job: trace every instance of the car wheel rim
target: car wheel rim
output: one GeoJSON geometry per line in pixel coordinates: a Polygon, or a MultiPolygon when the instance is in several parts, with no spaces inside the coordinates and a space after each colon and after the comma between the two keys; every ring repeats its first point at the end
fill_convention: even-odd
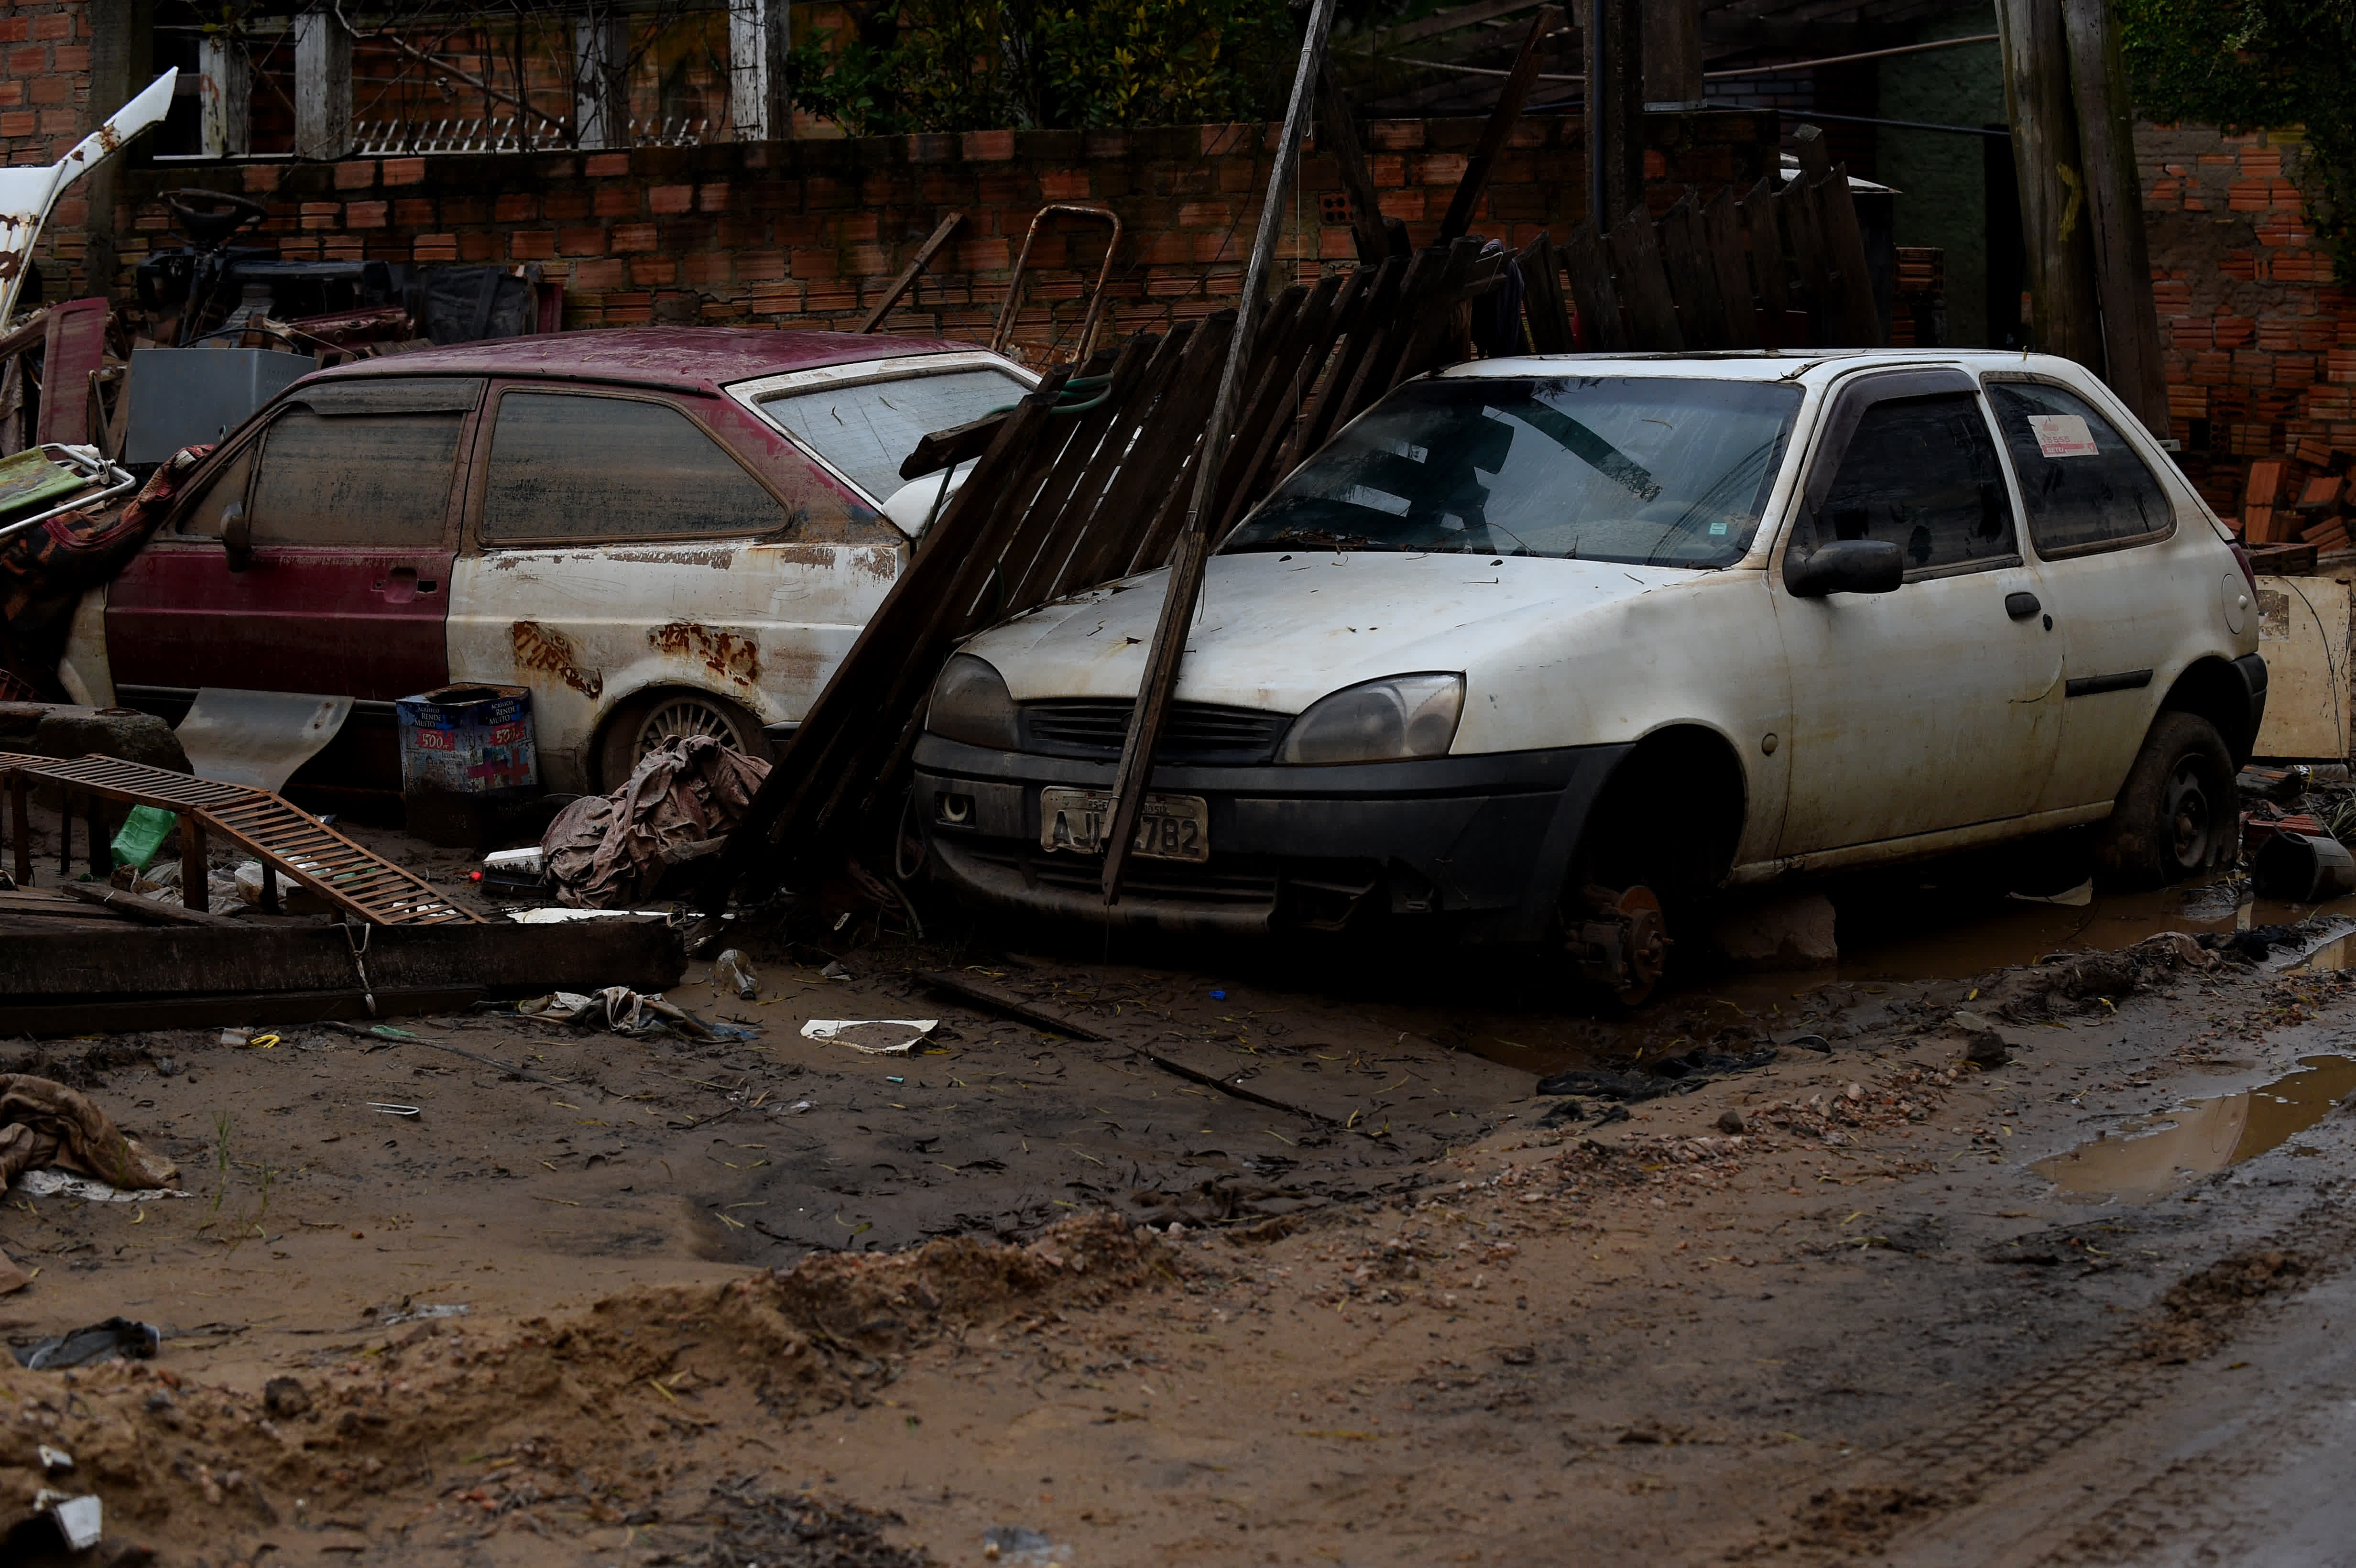
{"type": "Polygon", "coordinates": [[[2196,869],[2206,863],[2212,824],[2211,808],[2197,766],[2190,758],[2180,763],[2169,780],[2166,803],[2170,852],[2177,868],[2187,870],[2196,869]]]}
{"type": "Polygon", "coordinates": [[[635,755],[640,759],[668,741],[680,738],[709,737],[732,749],[741,749],[735,729],[726,714],[709,702],[691,698],[668,700],[653,709],[640,729],[635,755]]]}

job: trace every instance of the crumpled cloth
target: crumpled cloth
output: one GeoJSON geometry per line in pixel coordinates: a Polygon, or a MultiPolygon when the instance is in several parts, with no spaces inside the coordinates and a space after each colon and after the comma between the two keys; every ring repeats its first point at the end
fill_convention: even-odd
{"type": "MultiPolygon", "coordinates": [[[[48,1079],[27,1074],[0,1074],[0,1186],[10,1184],[28,1169],[54,1167],[98,1179],[118,1189],[166,1189],[177,1173],[177,1166],[123,1134],[90,1097],[48,1079]]],[[[30,1276],[0,1254],[0,1295],[29,1285],[30,1276]]]]}
{"type": "Polygon", "coordinates": [[[559,991],[518,1004],[517,1012],[526,1017],[593,1028],[600,1027],[623,1035],[652,1032],[675,1025],[683,1031],[708,1038],[708,1031],[686,1011],[658,994],[643,994],[617,985],[589,994],[559,991]]]}
{"type": "Polygon", "coordinates": [[[728,833],[742,820],[755,791],[768,773],[769,763],[732,750],[709,736],[674,738],[647,754],[620,789],[605,796],[582,797],[559,813],[542,838],[542,858],[558,902],[571,907],[602,909],[627,906],[648,895],[680,852],[728,833]]]}
{"type": "Polygon", "coordinates": [[[128,504],[65,513],[0,544],[0,625],[5,625],[6,666],[48,698],[63,698],[54,675],[70,631],[72,615],[86,589],[112,580],[143,547],[168,511],[170,503],[213,446],[187,447],[159,468],[128,504]]]}

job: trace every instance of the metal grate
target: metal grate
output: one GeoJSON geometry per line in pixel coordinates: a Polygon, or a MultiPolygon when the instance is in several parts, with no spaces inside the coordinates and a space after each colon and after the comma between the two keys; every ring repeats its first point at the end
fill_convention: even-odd
{"type": "MultiPolygon", "coordinates": [[[[1269,762],[1292,716],[1259,710],[1184,702],[1174,704],[1155,755],[1162,763],[1247,763],[1269,762]]],[[[1133,704],[1130,699],[1066,699],[1036,700],[1021,706],[1025,749],[1053,754],[1117,759],[1125,741],[1133,704]]]]}
{"type": "Polygon", "coordinates": [[[66,760],[0,752],[0,768],[21,790],[24,778],[38,778],[74,792],[190,814],[205,828],[220,832],[332,904],[373,924],[412,925],[482,923],[480,917],[452,903],[427,882],[318,823],[275,794],[102,756],[66,760]]]}
{"type": "MultiPolygon", "coordinates": [[[[406,155],[553,151],[571,145],[564,133],[540,121],[524,122],[514,116],[428,121],[367,121],[354,123],[353,135],[358,155],[406,155]]],[[[659,120],[633,118],[628,144],[636,146],[688,146],[714,141],[717,128],[712,120],[674,117],[659,120]]]]}

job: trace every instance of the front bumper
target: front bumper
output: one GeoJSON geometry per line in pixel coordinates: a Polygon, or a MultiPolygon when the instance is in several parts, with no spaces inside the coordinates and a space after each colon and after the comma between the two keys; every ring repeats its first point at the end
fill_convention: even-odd
{"type": "Polygon", "coordinates": [[[1107,910],[1098,892],[1102,859],[1040,848],[1040,789],[1050,784],[1108,791],[1117,764],[989,750],[925,735],[916,750],[915,810],[924,826],[933,873],[976,901],[1054,915],[1169,930],[1253,933],[1281,928],[1332,930],[1383,914],[1442,918],[1461,939],[1533,942],[1547,935],[1562,880],[1596,796],[1628,745],[1610,745],[1345,766],[1163,766],[1154,772],[1153,791],[1204,796],[1209,807],[1211,858],[1202,864],[1131,858],[1120,903],[1107,910]],[[951,798],[962,821],[945,820],[944,797],[951,798]]]}

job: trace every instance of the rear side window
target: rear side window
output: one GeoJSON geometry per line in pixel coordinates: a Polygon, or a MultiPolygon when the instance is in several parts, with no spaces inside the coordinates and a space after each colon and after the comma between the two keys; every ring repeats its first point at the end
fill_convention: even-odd
{"type": "MultiPolygon", "coordinates": [[[[465,415],[455,411],[328,416],[297,407],[273,421],[266,432],[248,504],[254,543],[397,549],[439,549],[445,543],[445,517],[465,415]]],[[[225,485],[217,485],[205,499],[211,520],[197,531],[219,533],[218,508],[210,504],[231,494],[225,485]]]]}
{"type": "Polygon", "coordinates": [[[178,534],[218,539],[221,536],[224,508],[232,503],[242,504],[246,499],[256,445],[250,442],[208,485],[203,492],[188,502],[175,528],[178,534]]]}
{"type": "Polygon", "coordinates": [[[483,507],[482,532],[486,544],[559,540],[587,541],[766,533],[779,528],[787,519],[777,500],[714,440],[678,410],[665,403],[597,396],[509,391],[498,402],[483,507]]]}
{"type": "Polygon", "coordinates": [[[1888,400],[1864,413],[1845,453],[1817,519],[1819,539],[1882,539],[1899,545],[1910,575],[1960,570],[2017,556],[2018,548],[1996,448],[1975,397],[1960,394],[1888,400]]]}
{"type": "Polygon", "coordinates": [[[913,376],[766,398],[758,405],[766,416],[878,500],[887,500],[904,485],[898,470],[925,435],[970,421],[1020,400],[1028,389],[1006,370],[984,368],[913,376]]]}
{"type": "Polygon", "coordinates": [[[2061,388],[2030,382],[1991,382],[1987,388],[2019,483],[2030,535],[2041,556],[2067,555],[2156,537],[2173,526],[2174,511],[2160,483],[2112,425],[2085,400],[2061,388]]]}

